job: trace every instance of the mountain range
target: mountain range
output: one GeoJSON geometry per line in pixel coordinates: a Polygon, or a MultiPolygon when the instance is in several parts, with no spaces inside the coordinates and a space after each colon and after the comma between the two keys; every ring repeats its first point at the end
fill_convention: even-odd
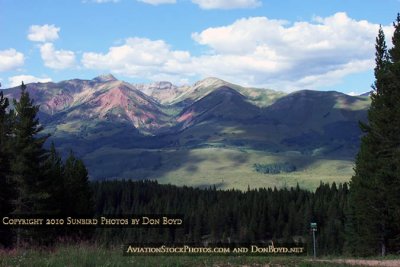
{"type": "MultiPolygon", "coordinates": [[[[40,107],[39,118],[52,140],[64,155],[71,149],[84,160],[92,180],[117,178],[136,179],[156,179],[161,182],[183,185],[205,186],[214,185],[221,188],[238,188],[291,185],[298,183],[305,187],[314,187],[322,180],[346,181],[351,177],[354,158],[358,150],[361,133],[357,123],[367,120],[367,110],[370,104],[369,95],[351,96],[333,91],[319,91],[305,90],[288,93],[266,89],[242,87],[216,78],[207,78],[189,86],[176,86],[169,82],[159,82],[148,84],[133,84],[118,80],[110,74],[100,76],[90,80],[73,79],[56,83],[33,83],[26,85],[30,95],[40,107]],[[296,167],[296,172],[268,174],[255,171],[254,164],[272,164],[289,163],[296,167]]],[[[8,98],[18,98],[20,93],[19,87],[3,89],[8,98]]]]}

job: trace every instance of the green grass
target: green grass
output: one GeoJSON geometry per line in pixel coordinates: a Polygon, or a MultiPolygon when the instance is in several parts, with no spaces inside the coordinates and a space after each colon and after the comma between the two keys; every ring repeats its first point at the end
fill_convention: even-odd
{"type": "Polygon", "coordinates": [[[84,158],[89,168],[94,170],[94,174],[99,177],[111,177],[158,180],[160,183],[193,186],[211,186],[215,185],[219,188],[224,189],[234,188],[244,190],[249,188],[296,186],[297,182],[302,188],[315,189],[321,181],[326,182],[344,182],[349,181],[353,173],[353,162],[349,160],[336,160],[302,155],[294,152],[276,153],[271,153],[246,149],[230,148],[217,148],[213,147],[193,149],[148,150],[138,149],[124,149],[104,147],[89,154],[84,158]],[[289,173],[269,174],[257,173],[252,166],[257,163],[268,164],[279,162],[289,162],[297,167],[296,171],[289,173]],[[136,169],[129,168],[136,165],[136,169]],[[97,166],[97,168],[90,168],[92,166],[97,166]]]}
{"type": "Polygon", "coordinates": [[[185,153],[185,158],[177,152],[172,152],[165,163],[167,166],[176,162],[183,162],[186,160],[189,164],[184,164],[175,168],[161,177],[159,177],[159,181],[163,183],[170,183],[180,185],[189,185],[198,186],[215,184],[223,189],[235,188],[245,190],[250,186],[251,188],[268,187],[273,187],[296,186],[297,182],[303,188],[315,189],[319,185],[320,181],[329,182],[344,182],[350,179],[352,172],[352,162],[340,160],[332,160],[317,158],[313,158],[299,155],[289,156],[281,154],[273,154],[264,152],[222,148],[204,148],[191,150],[185,153]],[[256,163],[274,163],[283,161],[292,163],[297,166],[297,171],[290,173],[268,174],[257,173],[252,166],[256,163]]]}
{"type": "Polygon", "coordinates": [[[0,251],[0,266],[18,266],[22,267],[41,266],[136,266],[145,267],[190,266],[305,266],[350,266],[344,264],[340,265],[323,262],[312,262],[309,257],[288,256],[286,257],[276,256],[270,257],[258,256],[254,257],[238,256],[122,256],[122,250],[117,248],[111,249],[100,248],[90,245],[77,245],[73,246],[60,246],[51,250],[37,250],[30,249],[26,250],[0,251]]]}
{"type": "MultiPolygon", "coordinates": [[[[174,142],[180,143],[178,148],[145,149],[136,149],[126,148],[122,145],[114,146],[110,145],[84,151],[83,158],[93,178],[153,179],[162,183],[200,187],[216,185],[219,189],[229,189],[233,188],[245,190],[250,186],[251,188],[296,186],[298,182],[302,188],[313,190],[322,182],[348,182],[353,174],[353,158],[348,157],[354,153],[348,146],[337,151],[333,150],[337,145],[334,141],[328,146],[319,147],[312,144],[301,146],[302,151],[288,151],[289,148],[282,145],[282,138],[287,130],[285,126],[272,127],[268,124],[256,124],[243,127],[236,127],[228,122],[219,124],[202,123],[175,136],[170,136],[163,143],[174,142]],[[253,168],[254,164],[272,164],[286,162],[296,166],[296,171],[290,173],[268,174],[257,173],[253,168]]],[[[93,132],[86,138],[95,144],[97,139],[110,138],[122,128],[113,127],[109,131],[93,132]]],[[[124,137],[114,143],[124,142],[124,137]]],[[[295,146],[291,149],[301,149],[295,146]]]]}

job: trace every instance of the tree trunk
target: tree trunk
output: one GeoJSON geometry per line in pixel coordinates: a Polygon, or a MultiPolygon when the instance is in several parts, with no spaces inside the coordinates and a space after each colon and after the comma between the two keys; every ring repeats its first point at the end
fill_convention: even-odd
{"type": "Polygon", "coordinates": [[[386,256],[386,245],[384,241],[382,241],[381,244],[381,255],[382,257],[386,256]]]}

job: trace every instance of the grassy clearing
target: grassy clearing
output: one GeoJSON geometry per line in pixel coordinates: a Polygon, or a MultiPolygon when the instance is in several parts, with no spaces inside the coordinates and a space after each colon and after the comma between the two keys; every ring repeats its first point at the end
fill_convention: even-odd
{"type": "Polygon", "coordinates": [[[99,168],[93,168],[96,176],[105,177],[115,177],[139,179],[150,179],[157,180],[161,183],[202,187],[215,185],[219,188],[224,189],[234,188],[244,190],[248,188],[273,187],[296,186],[297,182],[302,188],[315,189],[321,181],[326,182],[344,182],[349,181],[353,173],[353,162],[349,160],[334,160],[322,158],[315,156],[305,156],[298,153],[271,153],[246,149],[226,148],[208,148],[172,150],[133,150],[104,147],[86,156],[85,161],[89,166],[103,166],[99,168]],[[262,164],[269,164],[278,162],[289,162],[295,165],[297,170],[291,173],[265,174],[259,173],[254,170],[253,165],[257,163],[262,164]]]}
{"type": "Polygon", "coordinates": [[[221,148],[191,149],[183,159],[178,155],[171,153],[170,157],[166,158],[166,165],[169,166],[175,162],[184,162],[185,160],[190,164],[185,164],[174,169],[160,177],[159,181],[163,183],[170,183],[180,185],[191,185],[195,186],[210,185],[214,184],[223,189],[235,188],[245,190],[250,186],[251,188],[268,187],[273,187],[296,186],[297,182],[302,188],[314,189],[319,185],[320,181],[329,182],[344,182],[349,180],[353,171],[351,161],[337,160],[332,160],[307,157],[299,155],[292,155],[272,154],[263,152],[221,148]],[[288,162],[292,163],[297,166],[297,171],[289,173],[269,174],[257,173],[252,166],[256,163],[269,164],[269,163],[288,162]]]}
{"type": "Polygon", "coordinates": [[[265,257],[259,256],[255,257],[235,256],[143,256],[123,256],[121,249],[106,249],[88,245],[76,245],[74,246],[61,246],[52,250],[35,250],[31,249],[27,250],[0,251],[0,266],[19,266],[21,267],[42,266],[136,266],[145,267],[190,266],[284,266],[350,266],[345,264],[322,262],[314,262],[310,261],[310,257],[299,257],[295,256],[283,257],[265,257]]]}

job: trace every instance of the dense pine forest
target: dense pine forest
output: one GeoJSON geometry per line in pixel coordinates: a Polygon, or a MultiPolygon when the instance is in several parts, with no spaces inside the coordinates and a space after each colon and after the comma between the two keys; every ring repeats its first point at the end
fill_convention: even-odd
{"type": "MultiPolygon", "coordinates": [[[[43,129],[37,118],[39,107],[34,105],[24,84],[21,85],[21,95],[19,100],[14,100],[12,107],[0,90],[0,216],[52,215],[56,217],[77,216],[89,217],[107,215],[116,216],[134,214],[181,214],[184,218],[184,226],[175,228],[99,228],[91,230],[85,229],[20,228],[0,227],[0,247],[19,247],[23,245],[42,246],[52,246],[61,240],[80,242],[84,240],[102,245],[119,245],[131,242],[265,242],[271,240],[288,243],[303,242],[310,250],[311,244],[310,222],[318,223],[317,242],[318,253],[325,255],[349,254],[362,256],[396,254],[400,251],[400,46],[400,14],[394,24],[393,46],[388,50],[382,28],[376,40],[376,61],[374,90],[371,95],[372,103],[368,114],[369,124],[359,124],[364,133],[356,160],[355,173],[349,184],[322,184],[313,192],[298,188],[250,189],[246,191],[230,190],[222,191],[212,187],[205,189],[164,185],[151,181],[107,181],[90,183],[87,170],[83,162],[72,153],[63,161],[54,145],[45,146],[48,136],[42,134],[43,129]]],[[[291,171],[291,166],[260,165],[254,167],[263,172],[291,171]]]]}
{"type": "Polygon", "coordinates": [[[120,228],[110,229],[104,228],[96,230],[95,239],[107,243],[122,244],[132,242],[194,242],[199,243],[207,241],[213,243],[221,242],[226,243],[231,242],[252,243],[272,240],[283,243],[292,243],[299,242],[306,243],[311,248],[311,241],[310,222],[317,222],[319,226],[317,243],[321,254],[339,255],[343,252],[345,216],[344,212],[348,193],[348,184],[321,184],[314,193],[300,188],[266,189],[255,189],[244,192],[237,190],[222,191],[214,188],[202,189],[187,187],[178,187],[170,185],[160,185],[156,182],[146,181],[139,182],[125,181],[107,181],[93,183],[93,190],[96,201],[96,214],[100,215],[109,214],[115,215],[134,214],[182,214],[184,218],[184,228],[146,228],[136,229],[120,228]]]}

